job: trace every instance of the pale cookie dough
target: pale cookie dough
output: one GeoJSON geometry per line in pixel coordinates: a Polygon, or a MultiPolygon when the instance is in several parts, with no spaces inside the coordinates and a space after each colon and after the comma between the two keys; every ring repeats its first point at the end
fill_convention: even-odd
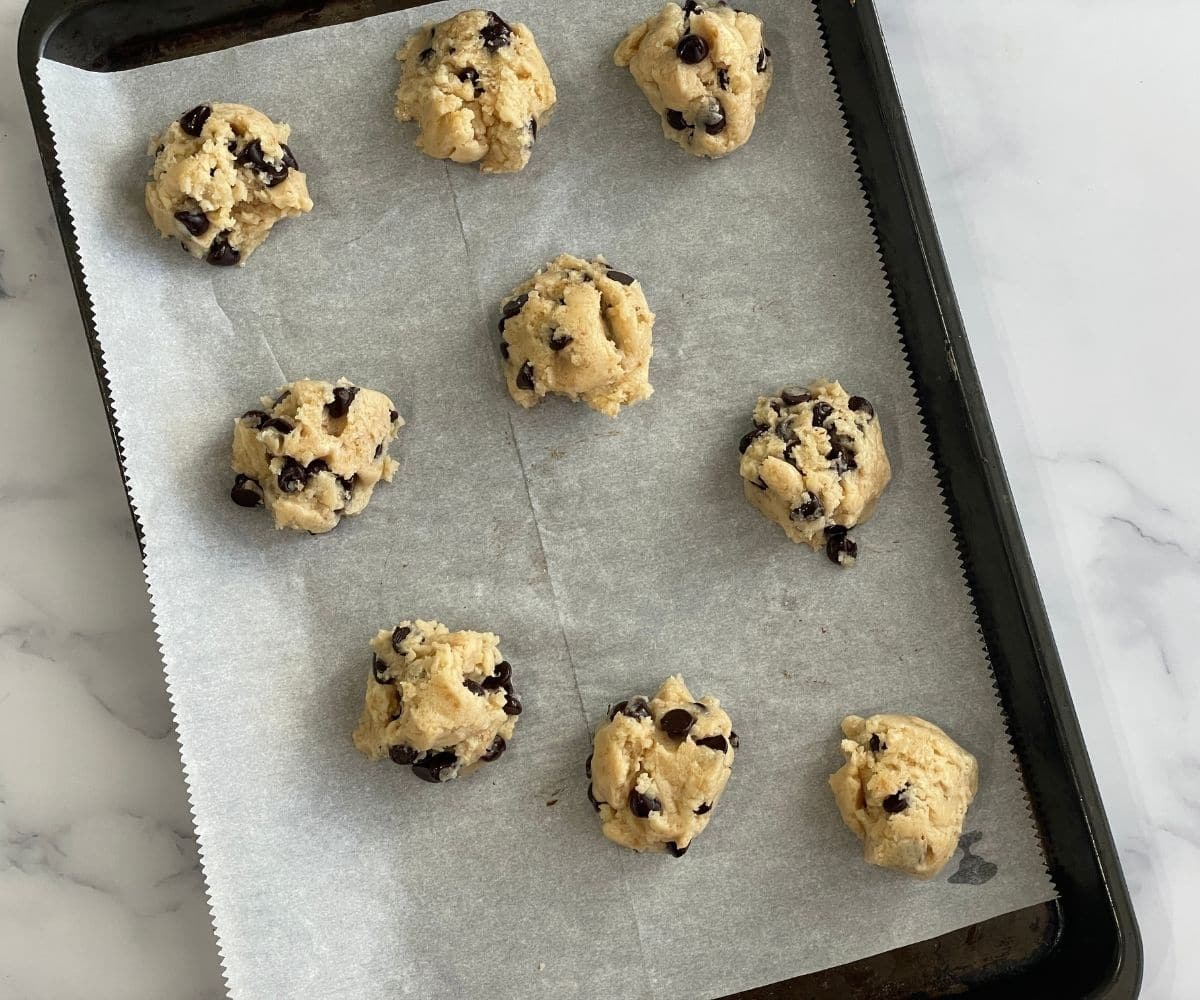
{"type": "Polygon", "coordinates": [[[805,387],[784,388],[776,396],[760,397],[753,413],[754,428],[742,438],[739,447],[742,454],[739,469],[747,499],[767,517],[781,526],[789,538],[817,549],[824,547],[830,560],[843,566],[852,565],[858,548],[846,531],[870,517],[892,474],[879,423],[871,403],[859,396],[849,396],[839,383],[818,380],[805,387]]]}
{"type": "Polygon", "coordinates": [[[251,410],[235,420],[231,464],[237,475],[230,496],[239,506],[252,507],[265,503],[278,528],[293,528],[317,534],[334,529],[342,517],[357,514],[366,507],[379,480],[391,481],[397,464],[386,452],[404,422],[386,394],[352,385],[342,378],[336,385],[321,381],[299,380],[283,387],[276,397],[262,396],[263,409],[251,410]]]}
{"type": "Polygon", "coordinates": [[[508,24],[492,11],[468,10],[438,24],[427,23],[408,39],[395,57],[403,63],[400,85],[396,93],[395,115],[400,122],[417,121],[421,128],[415,145],[431,157],[463,163],[478,162],[482,172],[512,172],[521,170],[529,160],[540,127],[545,124],[556,101],[555,86],[531,32],[523,23],[508,24]]]}
{"type": "Polygon", "coordinates": [[[287,144],[291,127],[276,123],[255,109],[239,104],[215,103],[195,106],[149,142],[148,153],[155,157],[150,180],[145,189],[145,205],[161,236],[179,239],[187,252],[216,266],[241,265],[266,238],[276,221],[312,211],[313,203],[307,191],[306,178],[287,144]]]}
{"type": "Polygon", "coordinates": [[[977,791],[978,762],[937,726],[911,715],[881,714],[865,719],[852,715],[843,720],[841,728],[847,738],[840,743],[847,762],[828,780],[845,824],[864,842],[864,856],[867,863],[892,868],[926,879],[937,874],[955,852],[966,812],[977,791]]]}
{"type": "Polygon", "coordinates": [[[633,28],[614,51],[614,62],[619,66],[628,66],[636,82],[662,120],[663,134],[696,156],[721,158],[749,140],[773,79],[773,61],[763,42],[763,23],[754,15],[734,9],[722,2],[704,3],[688,0],[682,7],[670,2],[659,13],[633,28]]]}
{"type": "Polygon", "coordinates": [[[636,697],[612,707],[608,722],[597,730],[585,769],[591,780],[587,795],[600,816],[604,836],[637,852],[658,851],[681,857],[706,826],[729,778],[738,742],[729,718],[716,699],[706,695],[696,702],[678,674],[667,679],[653,698],[636,697]]]}
{"type": "Polygon", "coordinates": [[[498,636],[487,632],[455,631],[436,621],[403,621],[392,630],[381,630],[371,643],[374,654],[361,720],[352,737],[356,748],[373,760],[388,757],[397,764],[410,765],[417,776],[432,783],[444,782],[473,771],[482,763],[498,760],[511,739],[522,706],[513,689],[511,665],[501,655],[498,636]]]}
{"type": "Polygon", "coordinates": [[[551,393],[582,401],[601,413],[615,417],[621,407],[649,397],[654,391],[648,380],[654,318],[638,281],[629,275],[612,268],[599,256],[590,262],[564,253],[514,290],[503,304],[499,327],[505,375],[511,397],[525,409],[534,406],[551,393]]]}

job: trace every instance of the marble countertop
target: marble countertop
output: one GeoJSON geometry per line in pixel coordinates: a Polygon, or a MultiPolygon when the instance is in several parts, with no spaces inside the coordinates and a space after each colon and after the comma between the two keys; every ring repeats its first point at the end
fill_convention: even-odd
{"type": "MultiPolygon", "coordinates": [[[[1193,898],[1200,887],[1200,787],[1189,729],[1200,707],[1199,646],[1186,620],[1200,608],[1200,471],[1193,460],[1192,390],[1200,359],[1184,293],[1193,286],[1200,207],[1190,195],[1200,146],[1200,82],[1192,39],[1200,32],[1200,7],[1182,0],[965,3],[960,0],[876,0],[1014,493],[1137,908],[1146,950],[1144,997],[1191,997],[1200,968],[1193,898]]],[[[135,539],[12,56],[23,0],[0,0],[0,384],[9,426],[0,507],[0,990],[4,997],[176,1000],[224,995],[135,539]]]]}

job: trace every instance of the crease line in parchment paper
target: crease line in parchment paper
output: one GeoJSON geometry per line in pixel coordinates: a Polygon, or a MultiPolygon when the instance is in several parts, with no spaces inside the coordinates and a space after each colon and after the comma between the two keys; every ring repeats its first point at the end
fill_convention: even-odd
{"type": "MultiPolygon", "coordinates": [[[[535,505],[532,496],[530,481],[511,411],[508,415],[508,422],[526,496],[537,537],[541,559],[551,593],[555,615],[579,705],[580,713],[590,742],[593,734],[588,721],[588,716],[570,643],[566,630],[561,606],[535,505]]],[[[634,915],[636,933],[641,962],[639,967],[650,968],[642,914],[633,904],[632,891],[626,878],[621,880],[625,899],[634,915]]]]}
{"type": "MultiPolygon", "coordinates": [[[[442,161],[448,187],[450,191],[461,240],[468,264],[473,272],[475,272],[469,243],[467,239],[460,209],[457,191],[454,185],[448,161],[442,161]]],[[[476,272],[476,281],[478,285],[478,276],[476,272]]]]}
{"type": "Polygon", "coordinates": [[[507,417],[526,496],[538,541],[541,560],[544,567],[554,606],[555,616],[566,654],[583,722],[588,731],[589,737],[592,735],[577,672],[566,631],[560,602],[542,535],[541,527],[533,500],[526,466],[511,413],[507,417]]]}
{"type": "MultiPolygon", "coordinates": [[[[276,371],[280,387],[290,380],[284,372],[272,347],[265,335],[259,332],[258,337],[276,371]]],[[[214,285],[210,283],[210,289],[214,304],[225,319],[232,333],[236,336],[237,325],[224,307],[214,285]]]]}

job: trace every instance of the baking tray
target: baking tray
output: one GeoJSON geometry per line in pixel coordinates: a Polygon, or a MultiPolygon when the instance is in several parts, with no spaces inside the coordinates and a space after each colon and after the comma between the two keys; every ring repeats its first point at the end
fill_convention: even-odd
{"type": "MultiPolygon", "coordinates": [[[[880,1000],[909,996],[1034,997],[1134,997],[1140,988],[1142,953],[1136,922],[1004,473],[871,0],[814,0],[865,192],[939,477],[1058,897],[942,936],[852,963],[736,995],[737,1000],[780,1000],[799,997],[880,1000]]],[[[18,44],[19,69],[118,458],[123,461],[92,311],[36,73],[40,56],[93,71],[114,71],[174,59],[275,35],[348,21],[419,4],[395,0],[30,0],[21,25],[18,44]]]]}

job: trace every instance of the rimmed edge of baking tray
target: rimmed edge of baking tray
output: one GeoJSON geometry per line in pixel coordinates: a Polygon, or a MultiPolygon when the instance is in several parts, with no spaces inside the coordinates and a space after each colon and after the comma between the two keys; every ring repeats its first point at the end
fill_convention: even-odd
{"type": "MultiPolygon", "coordinates": [[[[1026,783],[1059,899],[860,961],[736,995],[743,1000],[794,997],[896,997],[906,990],[1002,997],[1017,993],[1124,997],[1136,995],[1141,978],[1141,947],[1133,912],[1013,504],[871,0],[813,0],[831,67],[944,497],[1026,783]],[[932,971],[937,982],[913,978],[932,971]]],[[[346,0],[329,3],[228,0],[204,6],[171,0],[147,8],[136,0],[29,0],[18,40],[18,65],[124,481],[124,458],[92,310],[36,72],[37,61],[50,45],[85,54],[76,64],[101,71],[171,59],[258,38],[352,20],[416,4],[394,0],[346,0]],[[106,17],[124,29],[107,40],[100,28],[106,17]],[[141,7],[142,18],[119,17],[141,7]]],[[[131,505],[140,545],[142,529],[131,505]]]]}

